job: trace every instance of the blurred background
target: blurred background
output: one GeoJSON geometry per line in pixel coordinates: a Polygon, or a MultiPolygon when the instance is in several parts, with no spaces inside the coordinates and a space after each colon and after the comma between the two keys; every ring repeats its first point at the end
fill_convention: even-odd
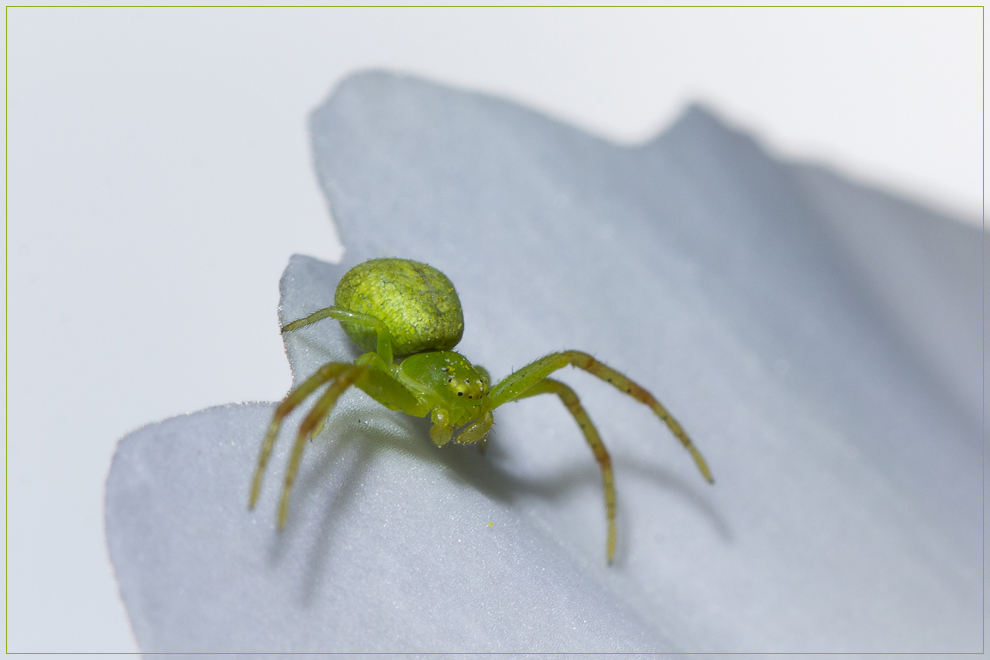
{"type": "Polygon", "coordinates": [[[388,68],[511,99],[617,143],[638,143],[663,130],[690,101],[702,101],[734,126],[754,132],[776,155],[826,163],[850,176],[979,224],[983,206],[983,9],[973,8],[664,9],[207,9],[7,8],[7,125],[7,363],[7,652],[136,652],[107,555],[103,532],[103,487],[115,444],[125,434],[150,422],[228,402],[280,399],[291,382],[277,327],[278,278],[293,252],[336,261],[343,251],[311,168],[306,116],[349,72],[370,67],[388,68]]]}

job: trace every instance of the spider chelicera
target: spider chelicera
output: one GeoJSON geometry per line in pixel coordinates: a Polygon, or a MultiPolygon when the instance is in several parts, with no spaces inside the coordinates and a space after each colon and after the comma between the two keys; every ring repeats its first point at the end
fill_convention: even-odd
{"type": "Polygon", "coordinates": [[[506,403],[542,394],[556,394],[576,421],[601,468],[607,515],[607,562],[612,563],[615,551],[615,491],[610,457],[597,431],[571,387],[547,376],[570,364],[600,378],[653,410],[689,452],[706,481],[714,483],[706,462],[680,425],[646,389],[584,352],[571,350],[549,354],[518,370],[492,387],[488,372],[453,350],[462,337],[464,326],[461,306],[453,285],[444,274],[428,265],[409,260],[389,258],[365,261],[347,272],[336,287],[334,305],[287,324],[281,329],[284,334],[327,318],[337,319],[351,340],[365,352],[352,363],[334,362],[326,363],[281,401],[266,432],[251,489],[249,508],[254,508],[259,496],[263,476],[283,419],[322,386],[329,384],[300,424],[283,485],[278,513],[278,528],[285,527],[291,493],[307,440],[321,429],[339,397],[353,385],[389,409],[432,419],[431,438],[438,447],[451,442],[484,444],[493,423],[493,410],[506,403]]]}

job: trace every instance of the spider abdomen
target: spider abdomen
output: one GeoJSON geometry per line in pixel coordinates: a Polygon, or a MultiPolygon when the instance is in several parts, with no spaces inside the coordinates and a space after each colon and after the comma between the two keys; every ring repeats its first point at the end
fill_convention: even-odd
{"type": "MultiPolygon", "coordinates": [[[[462,309],[453,285],[443,273],[425,264],[405,259],[386,258],[367,261],[349,270],[340,281],[335,292],[335,306],[349,311],[373,316],[384,322],[392,335],[392,348],[396,357],[427,351],[451,350],[460,340],[464,329],[462,309]]],[[[342,321],[341,325],[351,340],[364,351],[375,351],[377,344],[376,333],[372,328],[342,321]]]]}

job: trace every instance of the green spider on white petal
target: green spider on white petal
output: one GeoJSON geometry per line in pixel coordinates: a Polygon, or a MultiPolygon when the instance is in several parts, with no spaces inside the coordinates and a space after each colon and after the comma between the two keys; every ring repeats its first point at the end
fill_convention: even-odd
{"type": "Polygon", "coordinates": [[[608,526],[607,559],[611,564],[615,553],[615,490],[610,457],[597,431],[571,387],[548,376],[568,364],[583,369],[651,408],[692,456],[704,479],[713,484],[712,475],[703,457],[678,422],[646,389],[584,352],[570,350],[547,355],[518,370],[492,387],[488,372],[453,350],[464,332],[462,307],[452,284],[444,274],[428,265],[409,260],[391,258],[366,261],[347,272],[336,288],[334,305],[283,326],[283,334],[328,318],[338,320],[351,340],[365,352],[352,363],[328,362],[296,388],[278,405],[263,441],[251,490],[249,507],[253,509],[260,494],[263,476],[281,425],[286,416],[323,386],[327,386],[300,424],[283,484],[278,514],[278,528],[284,528],[288,515],[290,498],[307,440],[320,430],[341,394],[354,385],[386,407],[418,417],[431,418],[431,438],[438,447],[452,442],[484,445],[493,423],[493,410],[506,403],[541,394],[556,394],[575,419],[601,468],[608,526]]]}

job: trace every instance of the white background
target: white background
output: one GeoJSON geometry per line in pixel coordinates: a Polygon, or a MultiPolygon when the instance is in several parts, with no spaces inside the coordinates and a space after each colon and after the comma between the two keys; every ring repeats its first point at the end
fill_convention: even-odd
{"type": "Polygon", "coordinates": [[[7,9],[7,651],[136,651],[105,549],[102,512],[103,484],[117,439],[150,421],[233,401],[280,399],[290,382],[276,323],[278,276],[294,251],[333,260],[342,253],[311,169],[305,117],[342,77],[359,68],[386,67],[512,98],[616,141],[639,142],[662,129],[690,99],[702,99],[732,123],[755,131],[779,154],[827,161],[851,174],[979,221],[982,211],[983,162],[982,9],[151,9],[7,9]]]}

